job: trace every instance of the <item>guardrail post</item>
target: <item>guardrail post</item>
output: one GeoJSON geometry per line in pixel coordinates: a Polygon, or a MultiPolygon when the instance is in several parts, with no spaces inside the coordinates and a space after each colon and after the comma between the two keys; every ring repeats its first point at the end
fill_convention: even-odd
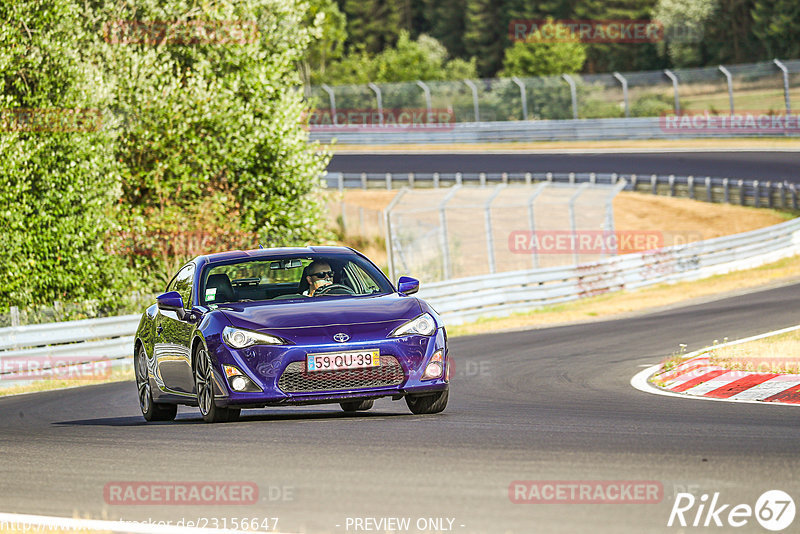
{"type": "Polygon", "coordinates": [[[694,199],[695,197],[694,182],[694,177],[690,175],[690,176],[687,177],[687,182],[688,194],[690,199],[694,199]]]}
{"type": "Polygon", "coordinates": [[[487,243],[487,249],[489,268],[489,273],[494,274],[496,271],[492,225],[491,216],[491,204],[497,196],[506,185],[507,184],[499,184],[495,189],[487,200],[484,205],[485,223],[485,227],[487,243]]]}
{"type": "Polygon", "coordinates": [[[430,115],[432,111],[431,95],[429,87],[421,80],[416,80],[416,84],[423,89],[424,94],[426,102],[427,111],[429,115],[428,120],[430,119],[430,115]]]}
{"type": "Polygon", "coordinates": [[[570,75],[566,74],[562,74],[562,78],[567,81],[570,87],[570,91],[572,104],[573,119],[578,119],[578,111],[577,96],[576,85],[574,79],[570,75]]]}
{"type": "Polygon", "coordinates": [[[618,180],[618,176],[617,173],[612,173],[610,178],[612,186],[616,184],[618,180]]]}
{"type": "Polygon", "coordinates": [[[744,206],[745,204],[744,179],[740,179],[738,180],[738,184],[740,195],[740,205],[744,206]]]}
{"type": "Polygon", "coordinates": [[[679,88],[679,84],[677,76],[669,69],[664,69],[664,74],[672,81],[674,94],[674,113],[679,116],[680,113],[679,88]]]}
{"type": "Polygon", "coordinates": [[[706,196],[708,204],[713,202],[713,194],[711,181],[711,177],[707,176],[705,179],[706,196]]]}
{"type": "Polygon", "coordinates": [[[394,238],[391,225],[391,212],[399,201],[406,193],[406,189],[402,189],[394,197],[389,204],[384,210],[384,223],[386,230],[386,245],[388,264],[390,282],[395,283],[396,275],[393,251],[393,242],[394,238]]]}
{"type": "Polygon", "coordinates": [[[415,184],[415,175],[413,172],[409,172],[411,173],[408,173],[408,184],[411,189],[413,189],[415,184]]]}
{"type": "Polygon", "coordinates": [[[658,179],[656,174],[652,174],[651,177],[651,184],[652,194],[655,195],[657,194],[658,179]]]}
{"type": "Polygon", "coordinates": [[[508,184],[508,174],[507,172],[503,172],[501,175],[501,180],[503,184],[508,184]]]}
{"type": "Polygon", "coordinates": [[[673,197],[675,196],[675,175],[669,175],[669,195],[673,197]]]}
{"type": "Polygon", "coordinates": [[[575,184],[575,176],[576,176],[574,172],[570,172],[569,175],[569,184],[575,184]]]}
{"type": "Polygon", "coordinates": [[[456,184],[457,186],[461,186],[463,182],[463,177],[461,172],[457,172],[455,175],[456,184]]]}
{"type": "Polygon", "coordinates": [[[10,314],[11,326],[16,327],[20,326],[20,322],[19,309],[17,306],[10,306],[10,314]]]}
{"type": "Polygon", "coordinates": [[[341,194],[342,193],[344,188],[344,173],[339,173],[338,176],[338,190],[341,194]]]}
{"type": "Polygon", "coordinates": [[[546,180],[549,182],[553,182],[553,173],[551,172],[547,172],[546,175],[546,180]]]}
{"type": "Polygon", "coordinates": [[[578,257],[577,242],[578,244],[574,204],[577,199],[590,184],[588,183],[582,183],[577,189],[577,191],[573,194],[568,202],[568,206],[571,229],[572,239],[573,265],[578,265],[578,257]]]}
{"type": "Polygon", "coordinates": [[[321,88],[327,92],[329,96],[330,105],[333,123],[334,125],[338,125],[336,109],[335,97],[333,89],[327,84],[322,84],[321,88]]]}
{"type": "Polygon", "coordinates": [[[798,198],[795,184],[790,182],[789,187],[791,193],[792,203],[792,209],[797,210],[798,208],[798,198]]]}
{"type": "Polygon", "coordinates": [[[782,182],[778,184],[781,200],[781,207],[783,208],[787,208],[786,191],[785,184],[786,183],[782,182]]]}
{"type": "Polygon", "coordinates": [[[479,107],[478,93],[476,85],[470,80],[463,80],[464,83],[471,89],[473,100],[474,114],[475,122],[480,122],[479,107]]]}
{"type": "Polygon", "coordinates": [[[527,99],[526,94],[526,90],[524,82],[517,77],[515,75],[512,79],[512,81],[519,86],[522,105],[522,112],[523,120],[528,120],[527,99]]]}
{"type": "Polygon", "coordinates": [[[783,75],[785,106],[787,115],[792,113],[791,112],[789,86],[789,73],[787,67],[778,59],[774,59],[773,61],[776,66],[782,71],[783,75]]]}
{"type": "Polygon", "coordinates": [[[392,173],[387,172],[385,175],[385,181],[387,190],[391,190],[392,188],[392,173]]]}
{"type": "Polygon", "coordinates": [[[724,201],[726,204],[730,204],[730,194],[729,179],[724,177],[723,181],[724,201]]]}
{"type": "Polygon", "coordinates": [[[769,208],[773,208],[773,193],[772,182],[767,180],[766,187],[767,199],[767,203],[769,208]]]}
{"type": "Polygon", "coordinates": [[[479,178],[481,188],[486,186],[486,173],[482,172],[480,173],[479,174],[479,178]]]}
{"type": "Polygon", "coordinates": [[[631,175],[632,191],[636,192],[638,183],[638,178],[636,174],[633,174],[631,175]]]}
{"type": "Polygon", "coordinates": [[[379,123],[382,127],[384,123],[383,119],[382,96],[380,88],[375,84],[373,82],[369,82],[368,85],[370,89],[372,89],[376,96],[378,113],[379,117],[379,123]]]}
{"type": "MultiPolygon", "coordinates": [[[[535,229],[534,204],[536,199],[543,190],[550,185],[550,182],[540,182],[534,189],[533,193],[528,197],[528,211],[529,227],[531,234],[531,244],[533,244],[535,237],[535,229]]],[[[539,267],[538,255],[538,249],[532,246],[533,264],[534,269],[539,267]]]]}
{"type": "Polygon", "coordinates": [[[734,114],[734,100],[733,93],[732,76],[729,70],[722,65],[717,66],[721,72],[726,76],[727,82],[729,99],[730,115],[733,116],[734,114]]]}
{"type": "Polygon", "coordinates": [[[454,185],[439,205],[439,210],[441,233],[441,241],[443,257],[443,280],[449,280],[451,277],[451,270],[449,249],[446,214],[446,206],[447,204],[461,187],[460,185],[454,185]]]}
{"type": "Polygon", "coordinates": [[[440,175],[438,172],[434,172],[433,175],[433,187],[435,188],[439,188],[440,186],[440,175]]]}
{"type": "Polygon", "coordinates": [[[617,79],[621,83],[622,87],[624,103],[624,107],[625,117],[629,119],[629,109],[628,86],[627,79],[618,72],[614,72],[613,77],[617,79]]]}
{"type": "Polygon", "coordinates": [[[596,184],[596,174],[593,172],[591,172],[589,176],[589,182],[592,184],[596,184]]]}
{"type": "Polygon", "coordinates": [[[760,194],[759,183],[758,179],[753,181],[754,193],[754,207],[758,208],[760,203],[760,194]]]}
{"type": "Polygon", "coordinates": [[[532,175],[530,172],[526,172],[525,175],[525,184],[527,185],[531,185],[532,181],[532,175]]]}
{"type": "Polygon", "coordinates": [[[361,183],[362,189],[366,190],[367,188],[367,174],[364,172],[362,172],[361,175],[361,183]]]}

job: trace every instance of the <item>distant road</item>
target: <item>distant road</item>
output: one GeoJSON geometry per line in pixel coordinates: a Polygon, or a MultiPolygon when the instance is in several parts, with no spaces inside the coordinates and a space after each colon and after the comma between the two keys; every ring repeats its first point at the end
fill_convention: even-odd
{"type": "Polygon", "coordinates": [[[722,177],[800,182],[800,152],[677,152],[629,153],[553,154],[526,153],[380,154],[335,154],[327,170],[334,172],[523,172],[616,172],[622,174],[669,174],[722,177]]]}

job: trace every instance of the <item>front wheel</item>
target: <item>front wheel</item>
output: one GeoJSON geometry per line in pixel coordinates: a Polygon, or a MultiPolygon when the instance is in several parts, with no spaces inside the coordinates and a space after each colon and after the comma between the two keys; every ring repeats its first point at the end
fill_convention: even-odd
{"type": "Polygon", "coordinates": [[[234,421],[238,419],[240,413],[240,409],[230,409],[218,406],[215,402],[214,397],[214,379],[213,368],[210,355],[204,348],[200,348],[197,353],[195,375],[195,387],[198,405],[204,421],[211,423],[234,421]]]}
{"type": "Polygon", "coordinates": [[[446,408],[449,396],[449,390],[445,390],[431,395],[407,395],[405,398],[408,406],[412,413],[417,414],[433,414],[441,412],[446,408]]]}
{"type": "Polygon", "coordinates": [[[138,397],[141,411],[146,421],[171,421],[175,419],[177,412],[177,404],[158,404],[153,401],[152,394],[147,365],[147,358],[144,347],[140,346],[134,358],[135,375],[138,391],[138,397]]]}

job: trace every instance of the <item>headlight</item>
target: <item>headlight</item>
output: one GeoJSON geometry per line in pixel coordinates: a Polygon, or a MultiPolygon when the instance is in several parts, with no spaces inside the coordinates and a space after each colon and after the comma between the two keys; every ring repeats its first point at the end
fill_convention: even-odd
{"type": "Polygon", "coordinates": [[[222,335],[223,339],[231,348],[239,349],[255,345],[277,345],[286,344],[286,341],[278,337],[251,331],[230,327],[224,327],[222,335]]]}
{"type": "Polygon", "coordinates": [[[436,328],[436,324],[433,318],[430,314],[426,313],[405,323],[394,330],[390,335],[390,337],[400,337],[415,334],[429,336],[435,332],[436,328]]]}

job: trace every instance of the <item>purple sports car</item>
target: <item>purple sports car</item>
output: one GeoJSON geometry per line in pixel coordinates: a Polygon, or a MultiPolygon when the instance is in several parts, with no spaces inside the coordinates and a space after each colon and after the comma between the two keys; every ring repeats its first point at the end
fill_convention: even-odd
{"type": "Polygon", "coordinates": [[[198,406],[205,422],[236,421],[242,409],[279,405],[339,403],[345,412],[368,410],[379,397],[404,398],[413,414],[439,413],[447,406],[449,385],[446,332],[440,317],[425,301],[411,295],[419,290],[418,280],[400,276],[397,289],[373,263],[357,251],[342,247],[308,247],[226,252],[197,257],[180,269],[154,304],[145,310],[136,333],[134,347],[136,380],[141,411],[147,421],[174,420],[179,404],[198,406]]]}

